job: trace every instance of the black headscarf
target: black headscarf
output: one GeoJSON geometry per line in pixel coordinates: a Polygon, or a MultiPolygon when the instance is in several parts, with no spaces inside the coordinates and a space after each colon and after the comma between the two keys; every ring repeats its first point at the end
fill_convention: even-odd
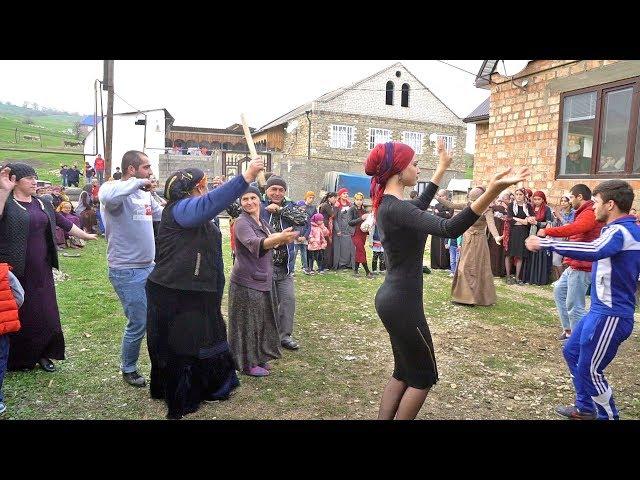
{"type": "Polygon", "coordinates": [[[197,168],[187,168],[179,170],[171,175],[165,183],[164,196],[168,203],[171,203],[189,196],[194,188],[204,177],[204,172],[197,168]]]}
{"type": "Polygon", "coordinates": [[[11,171],[9,175],[11,176],[15,175],[17,181],[25,177],[30,176],[35,176],[37,179],[37,175],[34,169],[30,165],[22,163],[9,163],[4,166],[9,167],[11,171]]]}

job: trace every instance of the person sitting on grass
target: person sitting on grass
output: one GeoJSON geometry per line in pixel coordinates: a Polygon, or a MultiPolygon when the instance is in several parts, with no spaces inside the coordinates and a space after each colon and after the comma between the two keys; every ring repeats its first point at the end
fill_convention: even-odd
{"type": "MultiPolygon", "coordinates": [[[[62,248],[81,248],[85,246],[85,241],[64,231],[61,227],[56,226],[56,244],[62,248]]],[[[70,202],[62,202],[56,210],[59,213],[65,218],[80,228],[82,224],[80,218],[72,213],[72,206],[70,202]]]]}

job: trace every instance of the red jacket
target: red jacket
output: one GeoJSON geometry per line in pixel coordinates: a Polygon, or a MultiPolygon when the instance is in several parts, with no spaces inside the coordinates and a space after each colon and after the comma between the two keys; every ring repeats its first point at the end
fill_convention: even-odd
{"type": "MultiPolygon", "coordinates": [[[[592,200],[587,200],[576,212],[574,222],[563,226],[547,228],[545,230],[547,236],[556,237],[568,237],[569,241],[578,242],[590,242],[600,236],[601,229],[606,225],[604,223],[596,221],[592,200]]],[[[564,263],[576,270],[578,270],[590,272],[592,262],[573,259],[565,256],[564,263]]]]}
{"type": "Polygon", "coordinates": [[[94,164],[95,170],[98,171],[104,171],[105,169],[105,163],[104,159],[100,158],[96,158],[94,164]]]}
{"type": "Polygon", "coordinates": [[[20,324],[18,311],[18,307],[11,288],[8,276],[9,266],[7,263],[0,263],[0,335],[16,332],[20,329],[20,324]]]}

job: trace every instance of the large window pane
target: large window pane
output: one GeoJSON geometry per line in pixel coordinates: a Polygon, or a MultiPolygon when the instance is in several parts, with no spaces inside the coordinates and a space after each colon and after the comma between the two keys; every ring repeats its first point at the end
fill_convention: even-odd
{"type": "Polygon", "coordinates": [[[600,139],[601,143],[599,165],[599,172],[624,172],[631,110],[633,87],[606,93],[603,100],[600,139]]]}
{"type": "Polygon", "coordinates": [[[579,175],[589,174],[593,155],[593,143],[595,124],[595,116],[597,95],[595,91],[582,94],[564,97],[563,112],[562,139],[561,165],[560,174],[579,175]]]}

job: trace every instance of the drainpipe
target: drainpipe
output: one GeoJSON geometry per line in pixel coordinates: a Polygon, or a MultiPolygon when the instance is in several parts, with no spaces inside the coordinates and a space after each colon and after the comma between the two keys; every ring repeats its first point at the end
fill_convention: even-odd
{"type": "Polygon", "coordinates": [[[305,111],[307,118],[309,126],[308,127],[308,153],[307,158],[308,156],[308,161],[310,161],[311,141],[311,123],[310,116],[309,116],[311,112],[310,110],[305,111]]]}

